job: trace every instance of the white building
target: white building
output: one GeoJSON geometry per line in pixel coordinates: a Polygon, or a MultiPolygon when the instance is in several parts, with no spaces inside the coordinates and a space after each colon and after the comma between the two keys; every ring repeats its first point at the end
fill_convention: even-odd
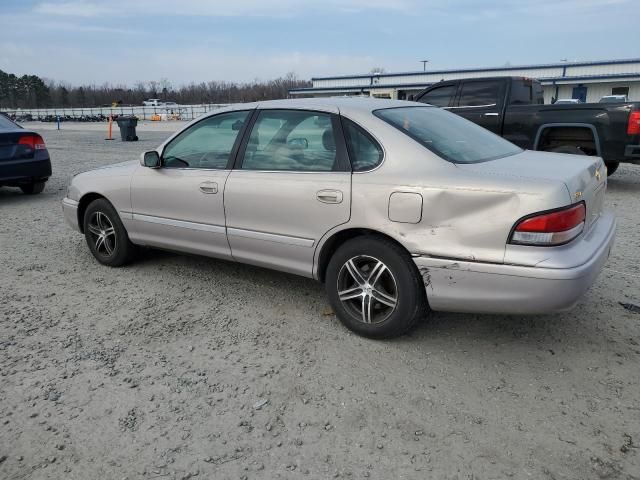
{"type": "Polygon", "coordinates": [[[545,95],[545,103],[551,103],[553,99],[579,98],[587,102],[598,102],[602,96],[616,94],[628,95],[629,99],[640,101],[640,59],[580,62],[564,62],[560,63],[523,66],[508,66],[493,68],[472,68],[452,70],[427,71],[324,77],[312,78],[312,87],[289,90],[290,96],[314,96],[365,95],[385,98],[404,99],[439,81],[473,77],[514,76],[534,78],[540,81],[544,87],[545,95]]]}

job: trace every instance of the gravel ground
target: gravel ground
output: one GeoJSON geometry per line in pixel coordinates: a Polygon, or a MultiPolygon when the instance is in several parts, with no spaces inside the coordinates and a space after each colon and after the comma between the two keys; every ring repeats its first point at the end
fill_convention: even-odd
{"type": "Polygon", "coordinates": [[[132,159],[167,136],[172,124],[141,126],[139,143],[105,142],[103,128],[65,123],[61,132],[39,123],[53,158],[54,174],[43,194],[31,198],[5,187],[0,192],[0,479],[202,479],[312,478],[437,479],[640,479],[640,315],[622,307],[620,302],[640,305],[640,167],[624,166],[610,179],[607,204],[619,218],[618,242],[598,282],[573,311],[561,315],[532,317],[435,314],[409,335],[393,341],[370,341],[349,333],[330,312],[322,286],[308,279],[218,260],[151,251],[127,268],[113,270],[95,263],[81,236],[64,226],[60,203],[72,175],[102,165],[132,159]]]}

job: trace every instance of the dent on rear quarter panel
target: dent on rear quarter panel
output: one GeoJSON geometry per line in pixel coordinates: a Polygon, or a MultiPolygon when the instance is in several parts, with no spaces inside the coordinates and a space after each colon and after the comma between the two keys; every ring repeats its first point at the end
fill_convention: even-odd
{"type": "Polygon", "coordinates": [[[382,184],[371,181],[373,177],[367,178],[354,175],[352,189],[353,205],[351,221],[344,228],[355,227],[372,229],[386,234],[397,240],[412,254],[482,262],[503,263],[508,236],[515,222],[520,218],[534,212],[557,207],[567,202],[566,186],[560,183],[525,182],[521,179],[508,179],[513,185],[510,189],[504,184],[508,181],[485,178],[481,175],[466,175],[461,173],[437,179],[432,174],[430,180],[443,186],[407,184],[382,184]],[[415,224],[389,221],[388,204],[390,196],[397,191],[419,193],[423,199],[422,220],[415,224]]]}
{"type": "Polygon", "coordinates": [[[411,253],[427,253],[431,255],[476,261],[503,262],[505,245],[512,223],[510,219],[514,211],[518,211],[521,203],[521,194],[481,189],[423,189],[424,203],[432,208],[425,208],[420,226],[409,238],[414,245],[411,253]]]}

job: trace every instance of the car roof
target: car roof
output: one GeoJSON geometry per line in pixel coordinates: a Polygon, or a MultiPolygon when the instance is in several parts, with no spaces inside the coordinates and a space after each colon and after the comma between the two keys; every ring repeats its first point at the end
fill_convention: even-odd
{"type": "Polygon", "coordinates": [[[273,109],[298,109],[332,111],[338,111],[345,114],[352,113],[369,113],[375,110],[387,108],[428,106],[422,103],[396,100],[380,99],[369,97],[320,97],[316,98],[290,99],[264,101],[247,104],[239,104],[233,105],[233,110],[246,108],[273,109]]]}

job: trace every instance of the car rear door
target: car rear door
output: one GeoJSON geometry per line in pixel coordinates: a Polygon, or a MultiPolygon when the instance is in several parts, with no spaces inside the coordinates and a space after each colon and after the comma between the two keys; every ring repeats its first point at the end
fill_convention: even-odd
{"type": "Polygon", "coordinates": [[[320,111],[285,109],[273,110],[266,109],[255,112],[250,134],[246,135],[238,156],[236,167],[230,174],[225,185],[224,199],[228,240],[235,260],[285,271],[311,277],[315,247],[322,236],[330,229],[349,220],[351,200],[351,174],[337,109],[320,111]]]}
{"type": "Polygon", "coordinates": [[[506,91],[507,80],[495,79],[487,80],[477,79],[463,81],[460,87],[457,99],[454,106],[450,108],[451,111],[499,135],[501,134],[502,126],[502,109],[506,91]]]}

